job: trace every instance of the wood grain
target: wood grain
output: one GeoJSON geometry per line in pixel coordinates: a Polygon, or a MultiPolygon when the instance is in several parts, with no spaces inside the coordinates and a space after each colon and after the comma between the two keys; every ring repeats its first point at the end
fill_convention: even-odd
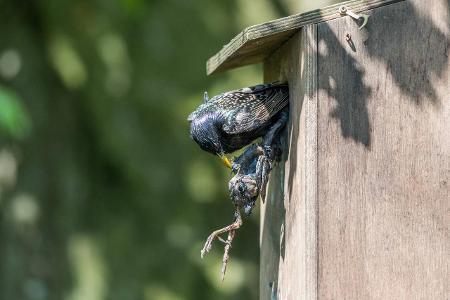
{"type": "MultiPolygon", "coordinates": [[[[261,203],[260,236],[260,299],[276,299],[279,273],[278,271],[280,258],[284,253],[284,235],[285,209],[284,202],[285,194],[284,187],[285,169],[288,163],[287,156],[289,147],[286,145],[284,149],[282,161],[277,164],[271,172],[265,201],[261,203]]],[[[286,44],[282,47],[264,63],[264,82],[281,81],[287,81],[288,74],[282,72],[287,71],[281,65],[287,65],[288,51],[299,51],[300,35],[296,35],[286,44]]],[[[296,84],[289,82],[290,88],[290,115],[289,128],[293,125],[292,120],[297,118],[292,112],[296,105],[292,99],[297,99],[294,91],[296,84]]],[[[299,131],[289,129],[289,133],[299,131]]],[[[282,144],[286,144],[286,138],[282,144]]],[[[293,62],[294,68],[297,65],[293,62]]]]}
{"type": "Polygon", "coordinates": [[[261,299],[448,299],[450,295],[450,63],[450,5],[447,0],[401,2],[369,11],[370,24],[360,31],[350,18],[341,18],[305,27],[264,61],[265,81],[288,80],[290,88],[290,120],[286,135],[284,160],[272,172],[266,202],[262,205],[261,222],[261,264],[260,291],[261,299]]]}
{"type": "Polygon", "coordinates": [[[263,207],[261,218],[261,274],[260,281],[261,299],[296,299],[317,299],[317,159],[317,102],[316,73],[317,59],[316,25],[307,25],[265,63],[265,80],[269,81],[278,80],[288,80],[290,89],[290,120],[287,132],[284,163],[280,164],[272,173],[267,200],[263,207]]]}
{"type": "Polygon", "coordinates": [[[403,0],[353,0],[326,7],[325,8],[304,13],[290,16],[265,23],[248,27],[236,36],[217,53],[207,61],[206,69],[208,75],[241,66],[261,62],[278,48],[302,27],[309,24],[314,24],[341,17],[338,11],[339,6],[345,5],[350,9],[357,13],[381,6],[398,2],[403,0]]]}
{"type": "Polygon", "coordinates": [[[449,27],[444,28],[438,24],[449,24],[449,3],[445,0],[428,1],[407,1],[373,10],[368,28],[364,31],[357,30],[354,23],[345,17],[318,25],[318,86],[319,90],[318,129],[319,270],[319,299],[450,299],[450,98],[449,27]],[[350,34],[354,49],[346,41],[345,34],[350,34]]]}

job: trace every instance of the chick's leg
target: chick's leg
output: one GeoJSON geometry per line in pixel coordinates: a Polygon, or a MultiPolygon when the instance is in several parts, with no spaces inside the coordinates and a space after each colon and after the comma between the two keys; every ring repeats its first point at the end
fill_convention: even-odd
{"type": "Polygon", "coordinates": [[[235,236],[236,231],[234,230],[233,230],[228,233],[228,237],[226,241],[225,240],[226,245],[224,251],[224,253],[222,261],[222,268],[221,272],[222,276],[221,278],[223,282],[224,281],[226,270],[229,258],[229,252],[231,248],[231,244],[235,236]]]}
{"type": "MultiPolygon", "coordinates": [[[[238,210],[236,210],[235,213],[235,219],[233,223],[221,229],[217,230],[210,234],[210,235],[207,239],[203,248],[201,251],[201,257],[202,259],[204,255],[211,250],[212,244],[215,238],[218,238],[220,234],[227,232],[233,231],[241,227],[242,225],[242,218],[238,210]]],[[[234,233],[233,236],[234,238],[234,233]]]]}

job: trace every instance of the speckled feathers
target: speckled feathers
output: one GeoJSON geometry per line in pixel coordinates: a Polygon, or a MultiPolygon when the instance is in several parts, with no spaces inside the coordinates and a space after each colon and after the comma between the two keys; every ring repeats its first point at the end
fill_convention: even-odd
{"type": "Polygon", "coordinates": [[[239,149],[258,137],[264,134],[264,129],[271,124],[273,117],[285,107],[288,105],[289,92],[287,84],[276,82],[275,83],[265,84],[245,88],[220,94],[208,100],[197,108],[188,118],[191,123],[191,136],[198,143],[202,149],[206,150],[215,154],[228,153],[239,149]]]}

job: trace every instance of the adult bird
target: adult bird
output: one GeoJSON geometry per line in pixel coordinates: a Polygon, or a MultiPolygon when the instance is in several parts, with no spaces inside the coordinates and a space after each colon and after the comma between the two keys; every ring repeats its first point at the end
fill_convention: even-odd
{"type": "Polygon", "coordinates": [[[286,124],[288,116],[287,108],[289,100],[289,92],[287,83],[274,82],[269,84],[263,84],[223,93],[209,99],[206,91],[204,97],[204,102],[187,118],[190,123],[190,134],[193,139],[203,150],[219,156],[227,167],[232,168],[232,164],[225,155],[242,148],[261,136],[264,150],[270,152],[272,141],[280,129],[286,124]]]}

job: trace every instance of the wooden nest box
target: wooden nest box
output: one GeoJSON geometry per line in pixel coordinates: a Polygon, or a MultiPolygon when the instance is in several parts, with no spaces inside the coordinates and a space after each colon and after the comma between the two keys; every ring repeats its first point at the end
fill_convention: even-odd
{"type": "Polygon", "coordinates": [[[248,64],[264,62],[264,81],[286,80],[290,87],[290,122],[286,131],[284,160],[272,171],[268,196],[262,205],[260,241],[261,245],[260,294],[263,299],[450,299],[450,147],[450,4],[448,0],[367,0],[348,2],[303,14],[295,15],[247,28],[208,61],[207,68],[209,74],[248,64]],[[367,24],[359,30],[360,24],[351,17],[338,12],[342,4],[353,13],[370,15],[367,24]]]}

